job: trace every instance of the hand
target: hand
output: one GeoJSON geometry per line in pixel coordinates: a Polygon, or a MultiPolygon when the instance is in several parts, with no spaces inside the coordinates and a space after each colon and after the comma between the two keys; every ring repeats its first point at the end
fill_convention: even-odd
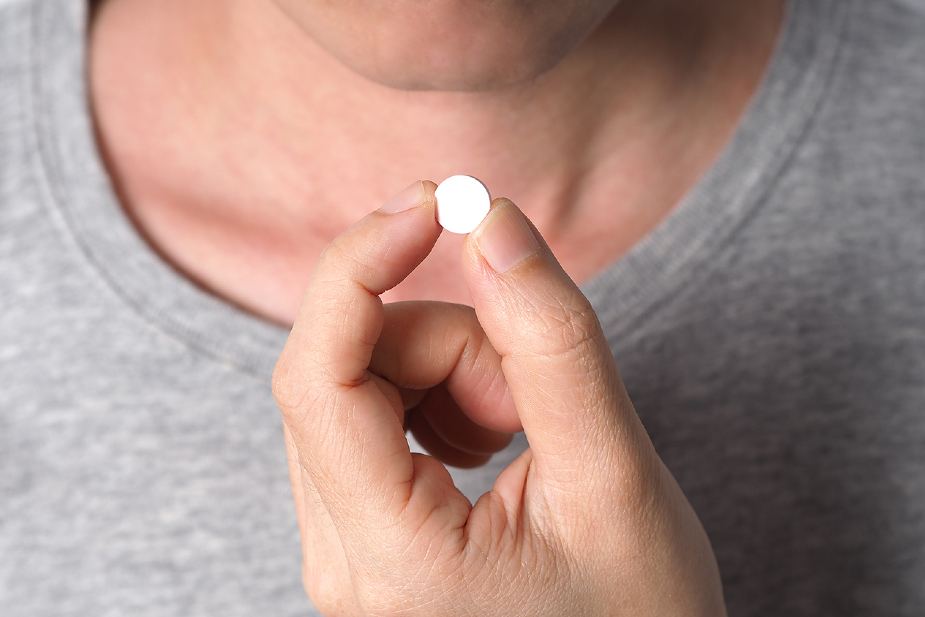
{"type": "Polygon", "coordinates": [[[726,615],[718,569],[706,534],[673,477],[660,460],[634,410],[592,307],[559,265],[537,231],[510,200],[494,199],[489,217],[464,241],[464,273],[476,310],[444,303],[397,303],[384,307],[378,295],[398,284],[428,255],[441,231],[434,218],[433,182],[422,182],[419,206],[397,212],[374,211],[333,241],[322,254],[310,280],[297,319],[273,373],[273,394],[283,414],[291,477],[303,547],[303,580],[308,593],[323,614],[335,616],[481,616],[594,615],[650,617],[726,615]],[[404,432],[406,409],[421,402],[414,429],[425,447],[442,451],[441,458],[476,463],[508,444],[509,432],[523,429],[530,445],[473,505],[454,485],[443,463],[431,456],[410,452],[404,432]],[[438,394],[422,401],[419,391],[431,388],[438,394]]]}

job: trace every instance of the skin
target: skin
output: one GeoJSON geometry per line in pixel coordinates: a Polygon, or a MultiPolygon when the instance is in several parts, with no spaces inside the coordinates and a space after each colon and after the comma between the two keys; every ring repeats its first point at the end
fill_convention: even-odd
{"type": "Polygon", "coordinates": [[[273,394],[282,412],[296,511],[302,533],[305,589],[326,615],[462,615],[481,614],[724,615],[716,561],[701,525],[640,424],[593,311],[575,285],[619,257],[664,218],[724,146],[762,75],[780,24],[781,0],[684,2],[680,0],[432,2],[324,2],[320,0],[106,0],[94,12],[90,41],[90,91],[99,144],[126,212],[160,256],[202,287],[260,317],[293,328],[273,374],[273,394]],[[477,231],[467,237],[443,235],[434,220],[433,181],[419,182],[420,204],[397,214],[370,210],[415,178],[441,179],[454,173],[471,173],[502,195],[477,231]],[[475,505],[455,489],[442,463],[468,467],[483,463],[523,429],[531,446],[475,505]],[[509,271],[491,267],[489,228],[506,238],[534,238],[534,250],[509,271]],[[435,456],[411,455],[403,433],[407,428],[435,456]]]}
{"type": "MultiPolygon", "coordinates": [[[[497,57],[516,57],[516,40],[544,40],[542,24],[510,20],[524,1],[466,2],[388,2],[397,16],[383,33],[382,45],[404,49],[423,34],[459,28],[460,36],[476,36],[487,22],[507,24],[495,45],[463,50],[435,35],[406,65],[397,51],[377,82],[334,57],[306,31],[306,22],[331,6],[317,27],[339,36],[327,45],[369,54],[376,18],[362,18],[378,3],[250,0],[107,0],[96,13],[90,39],[90,86],[101,146],[126,210],[165,260],[215,294],[269,320],[288,326],[294,321],[304,284],[321,249],[354,221],[416,178],[442,179],[457,172],[475,175],[497,196],[506,195],[520,205],[540,229],[574,280],[584,281],[624,253],[659,222],[704,171],[728,139],[761,76],[779,26],[781,0],[624,1],[592,32],[586,33],[589,16],[599,14],[601,3],[587,3],[570,36],[584,38],[569,52],[563,44],[540,55],[560,54],[558,64],[541,74],[543,62],[520,53],[518,72],[529,78],[489,90],[401,90],[386,85],[395,74],[430,75],[431,65],[463,57],[483,80],[497,80],[497,57]],[[459,21],[460,6],[481,6],[488,13],[476,22],[459,21]]],[[[468,291],[461,283],[460,238],[444,237],[424,264],[383,299],[435,299],[469,303],[468,291]]],[[[529,3],[558,16],[558,0],[529,3]]]]}

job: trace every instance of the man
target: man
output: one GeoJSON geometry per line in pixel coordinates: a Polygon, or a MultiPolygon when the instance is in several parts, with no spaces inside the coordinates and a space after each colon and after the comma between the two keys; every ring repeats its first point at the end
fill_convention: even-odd
{"type": "Polygon", "coordinates": [[[76,0],[13,0],[1,6],[0,263],[3,407],[0,416],[0,606],[5,614],[311,614],[303,586],[331,614],[646,614],[723,612],[733,615],[918,614],[923,603],[925,458],[923,315],[925,244],[923,15],[901,3],[823,0],[672,2],[321,3],[310,0],[109,0],[94,8],[76,0]],[[454,173],[475,174],[500,196],[488,221],[532,221],[533,250],[507,260],[514,277],[541,272],[545,288],[476,277],[491,260],[475,235],[436,240],[431,183],[454,173]],[[531,562],[522,551],[487,563],[458,535],[427,535],[453,557],[436,563],[389,505],[439,504],[468,540],[486,538],[477,502],[505,469],[496,489],[508,513],[521,492],[531,499],[535,536],[554,547],[531,562]],[[438,481],[439,496],[423,501],[395,497],[414,458],[396,447],[394,428],[406,423],[420,445],[448,464],[466,502],[438,481]],[[401,388],[401,365],[429,349],[443,385],[401,388]],[[360,382],[380,385],[384,402],[318,406],[316,398],[360,382]],[[460,308],[374,310],[376,291],[386,303],[424,299],[474,304],[476,313],[460,308]],[[422,192],[416,208],[366,215],[408,183],[422,192]],[[559,336],[574,363],[524,367],[517,359],[543,357],[559,336]],[[451,354],[473,340],[488,342],[469,367],[451,354]],[[538,287],[549,291],[537,312],[521,310],[538,287]],[[489,406],[467,399],[481,384],[496,397],[489,406]],[[284,433],[291,453],[292,483],[287,479],[284,433]]]}

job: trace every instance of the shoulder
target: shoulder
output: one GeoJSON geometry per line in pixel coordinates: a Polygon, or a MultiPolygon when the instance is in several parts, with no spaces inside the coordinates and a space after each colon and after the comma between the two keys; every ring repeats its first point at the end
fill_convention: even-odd
{"type": "MultiPolygon", "coordinates": [[[[765,210],[776,223],[781,223],[813,252],[831,250],[830,258],[843,265],[881,259],[886,272],[919,272],[925,265],[922,231],[925,227],[925,0],[914,0],[924,8],[918,8],[909,0],[827,0],[819,5],[847,12],[834,16],[829,24],[840,23],[834,42],[832,59],[825,71],[813,72],[814,78],[824,80],[822,96],[811,110],[801,110],[796,113],[812,113],[809,122],[799,135],[783,172],[776,179],[777,208],[765,210]]],[[[801,102],[794,98],[786,104],[797,105],[801,102]]]]}
{"type": "Polygon", "coordinates": [[[0,0],[0,88],[5,96],[14,85],[12,78],[27,68],[29,60],[32,10],[37,0],[0,0]]]}
{"type": "Polygon", "coordinates": [[[2,235],[15,229],[17,220],[23,216],[25,207],[22,196],[28,184],[29,172],[28,168],[33,152],[29,145],[29,128],[34,120],[31,108],[30,76],[34,68],[34,11],[42,0],[0,0],[0,231],[2,235]]]}
{"type": "Polygon", "coordinates": [[[16,162],[10,149],[13,145],[12,141],[20,132],[24,119],[28,94],[28,78],[31,67],[33,42],[31,40],[31,11],[36,0],[0,0],[0,160],[3,164],[0,168],[0,174],[12,164],[16,162]]]}
{"type": "Polygon", "coordinates": [[[835,63],[823,102],[803,149],[802,163],[825,177],[828,191],[843,189],[841,197],[870,204],[893,205],[897,216],[911,217],[920,222],[925,218],[925,0],[837,0],[849,12],[842,29],[835,63]]]}
{"type": "Polygon", "coordinates": [[[919,104],[925,101],[925,0],[854,0],[848,3],[849,15],[843,35],[839,73],[833,86],[839,101],[846,103],[853,101],[871,111],[874,118],[877,113],[891,113],[901,110],[920,119],[925,115],[925,105],[919,104]]]}
{"type": "Polygon", "coordinates": [[[894,47],[922,47],[922,29],[925,25],[925,0],[880,0],[876,3],[865,0],[854,0],[851,2],[856,24],[855,33],[872,41],[882,41],[892,43],[894,47]]]}
{"type": "MultiPolygon", "coordinates": [[[[0,47],[7,48],[11,42],[9,37],[27,28],[31,12],[35,4],[41,0],[0,0],[0,30],[4,35],[0,40],[0,47]]],[[[0,57],[0,61],[5,60],[5,57],[0,57]]]]}

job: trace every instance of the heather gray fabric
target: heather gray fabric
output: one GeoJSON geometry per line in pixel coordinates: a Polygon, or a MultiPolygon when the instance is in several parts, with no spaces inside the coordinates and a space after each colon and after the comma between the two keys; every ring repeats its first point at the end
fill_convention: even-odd
{"type": "MultiPolygon", "coordinates": [[[[925,14],[900,0],[793,0],[769,68],[740,125],[715,164],[661,225],[619,261],[584,286],[603,323],[630,393],[663,458],[683,487],[714,541],[731,616],[924,615],[925,602],[925,14]]],[[[180,277],[145,244],[120,208],[93,141],[85,97],[83,42],[86,8],[80,0],[0,0],[0,614],[6,617],[49,616],[312,615],[301,587],[298,539],[277,412],[269,391],[269,375],[288,332],[234,308],[180,277]]],[[[526,445],[520,438],[485,469],[452,473],[471,499],[488,489],[496,472],[526,445]]]]}

